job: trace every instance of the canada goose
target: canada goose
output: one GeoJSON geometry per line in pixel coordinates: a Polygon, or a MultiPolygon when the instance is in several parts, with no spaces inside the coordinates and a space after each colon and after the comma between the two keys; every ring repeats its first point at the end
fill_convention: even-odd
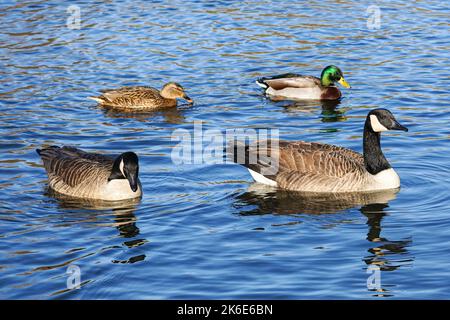
{"type": "Polygon", "coordinates": [[[119,109],[127,109],[131,110],[136,109],[140,109],[144,110],[174,107],[177,105],[177,98],[182,98],[190,103],[194,103],[192,99],[188,97],[183,88],[180,84],[173,82],[169,82],[162,87],[161,92],[155,88],[146,86],[141,86],[123,87],[116,89],[101,90],[102,95],[95,97],[87,97],[96,101],[101,105],[107,107],[119,109]]]}
{"type": "Polygon", "coordinates": [[[323,69],[320,79],[313,76],[305,76],[291,73],[279,75],[271,77],[264,77],[257,80],[256,83],[265,89],[265,94],[273,100],[295,99],[300,100],[335,100],[341,98],[341,91],[333,84],[337,82],[346,88],[351,88],[344,78],[341,70],[337,66],[331,65],[323,69]]]}
{"type": "Polygon", "coordinates": [[[300,141],[295,142],[287,141],[279,141],[279,146],[272,148],[269,142],[255,145],[243,145],[235,144],[233,150],[233,160],[247,167],[254,179],[258,182],[288,190],[308,192],[350,192],[369,191],[389,189],[395,189],[400,187],[400,179],[384,156],[380,146],[380,133],[389,130],[399,130],[408,131],[407,128],[398,123],[390,111],[386,109],[374,109],[368,113],[364,126],[363,147],[363,155],[349,149],[333,145],[300,141]],[[240,155],[246,162],[238,161],[240,155]]]}
{"type": "Polygon", "coordinates": [[[54,146],[36,150],[41,157],[48,175],[49,185],[53,190],[62,194],[74,197],[95,199],[112,201],[136,198],[142,196],[141,185],[138,176],[139,167],[137,154],[130,152],[123,153],[114,159],[108,156],[94,153],[88,153],[74,147],[66,146],[62,147],[54,146]]]}

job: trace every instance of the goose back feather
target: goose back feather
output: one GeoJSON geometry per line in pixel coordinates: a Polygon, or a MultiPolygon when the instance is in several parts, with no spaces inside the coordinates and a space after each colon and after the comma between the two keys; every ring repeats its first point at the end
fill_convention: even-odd
{"type": "Polygon", "coordinates": [[[295,191],[316,192],[357,191],[366,183],[369,177],[365,174],[364,159],[362,155],[349,149],[332,145],[299,141],[294,142],[286,141],[279,141],[279,148],[272,148],[269,141],[262,143],[263,147],[258,144],[255,146],[245,146],[245,156],[246,162],[244,165],[250,170],[262,175],[266,178],[275,182],[275,185],[281,188],[295,191]],[[275,173],[267,175],[262,174],[268,166],[268,162],[260,154],[266,155],[270,160],[277,159],[275,162],[271,161],[270,166],[278,165],[278,168],[271,168],[270,172],[275,173]],[[251,163],[250,159],[257,159],[257,163],[251,163]]]}

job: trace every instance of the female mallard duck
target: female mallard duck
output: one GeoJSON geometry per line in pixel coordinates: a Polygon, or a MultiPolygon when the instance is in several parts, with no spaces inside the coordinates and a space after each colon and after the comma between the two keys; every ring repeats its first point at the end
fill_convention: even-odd
{"type": "Polygon", "coordinates": [[[50,147],[36,150],[42,159],[48,176],[50,188],[59,193],[73,197],[115,201],[136,198],[142,195],[141,185],[138,176],[139,167],[137,154],[130,152],[125,152],[115,158],[100,154],[85,152],[74,147],[65,146],[61,148],[57,146],[50,147]]]}
{"type": "Polygon", "coordinates": [[[289,73],[271,77],[264,77],[257,80],[256,83],[265,89],[265,94],[273,100],[282,100],[286,99],[301,100],[335,100],[341,98],[341,91],[333,84],[336,82],[347,88],[351,88],[344,78],[341,70],[337,66],[331,65],[323,69],[320,79],[313,76],[305,76],[289,73]]]}
{"type": "Polygon", "coordinates": [[[95,97],[89,97],[103,106],[118,109],[144,109],[144,110],[174,107],[177,105],[177,98],[181,98],[191,103],[193,103],[192,99],[188,97],[183,88],[180,84],[173,82],[169,82],[163,86],[163,87],[160,91],[155,88],[146,86],[141,86],[123,87],[116,89],[101,90],[102,95],[95,97]]]}
{"type": "Polygon", "coordinates": [[[397,122],[391,112],[385,109],[375,109],[369,112],[364,125],[363,146],[363,155],[352,150],[337,146],[319,143],[280,141],[277,146],[272,146],[268,143],[246,146],[238,144],[234,146],[234,161],[248,168],[252,176],[257,182],[289,190],[307,192],[353,192],[395,189],[400,187],[400,179],[384,156],[380,146],[380,132],[391,130],[399,130],[408,131],[408,129],[397,122]],[[245,156],[245,162],[239,161],[239,154],[245,156]]]}

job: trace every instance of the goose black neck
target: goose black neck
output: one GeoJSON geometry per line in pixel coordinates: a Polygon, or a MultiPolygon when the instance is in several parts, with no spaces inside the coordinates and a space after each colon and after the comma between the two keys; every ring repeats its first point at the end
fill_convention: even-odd
{"type": "Polygon", "coordinates": [[[115,159],[115,160],[112,167],[110,177],[109,175],[108,181],[110,181],[116,179],[126,179],[126,178],[122,173],[120,169],[120,164],[122,160],[122,156],[120,156],[115,159]]]}
{"type": "Polygon", "coordinates": [[[368,172],[374,175],[386,169],[392,168],[385,157],[381,149],[380,140],[380,132],[374,132],[370,124],[370,120],[368,116],[364,128],[363,147],[364,163],[366,168],[368,172]]]}

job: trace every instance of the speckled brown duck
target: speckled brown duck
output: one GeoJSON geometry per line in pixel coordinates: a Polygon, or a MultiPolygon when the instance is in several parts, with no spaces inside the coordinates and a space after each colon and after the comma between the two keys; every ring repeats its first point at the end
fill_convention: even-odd
{"type": "Polygon", "coordinates": [[[174,82],[170,82],[165,84],[161,90],[147,86],[137,86],[123,87],[116,89],[111,89],[101,90],[102,95],[88,98],[98,101],[99,105],[116,109],[133,110],[133,109],[142,110],[147,110],[168,108],[177,106],[177,99],[183,99],[192,104],[193,100],[186,95],[184,88],[179,84],[174,82]]]}

